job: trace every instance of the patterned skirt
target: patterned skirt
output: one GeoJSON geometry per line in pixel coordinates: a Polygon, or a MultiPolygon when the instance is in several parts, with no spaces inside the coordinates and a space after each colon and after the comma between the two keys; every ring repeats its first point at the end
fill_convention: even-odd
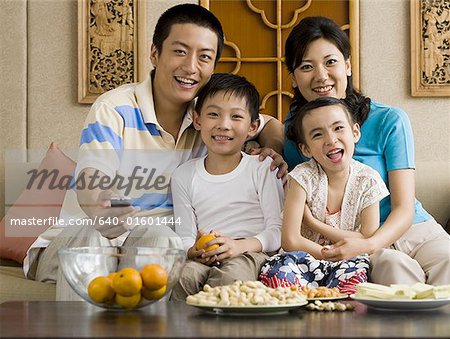
{"type": "Polygon", "coordinates": [[[342,261],[334,262],[322,260],[318,260],[308,253],[303,251],[281,253],[273,256],[266,261],[262,268],[258,279],[267,286],[274,288],[279,287],[296,286],[300,287],[304,286],[313,287],[325,286],[330,288],[337,287],[342,294],[352,294],[356,292],[356,285],[367,281],[369,269],[369,255],[361,255],[351,259],[342,261]]]}

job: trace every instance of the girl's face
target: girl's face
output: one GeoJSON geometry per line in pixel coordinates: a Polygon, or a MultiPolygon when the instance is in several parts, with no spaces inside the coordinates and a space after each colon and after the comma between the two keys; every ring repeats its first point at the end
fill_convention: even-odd
{"type": "Polygon", "coordinates": [[[293,83],[293,87],[298,87],[299,91],[308,102],[322,96],[333,97],[340,99],[345,98],[347,85],[348,84],[347,77],[351,75],[351,65],[349,59],[345,60],[343,55],[337,47],[332,43],[324,38],[320,38],[310,43],[299,66],[294,71],[291,75],[293,83]]]}
{"type": "Polygon", "coordinates": [[[317,108],[312,110],[303,118],[302,127],[305,139],[305,144],[299,144],[299,147],[305,156],[314,158],[322,167],[329,176],[334,172],[347,171],[353,156],[355,144],[360,139],[360,130],[358,124],[349,122],[347,114],[341,106],[335,105],[317,108]]]}

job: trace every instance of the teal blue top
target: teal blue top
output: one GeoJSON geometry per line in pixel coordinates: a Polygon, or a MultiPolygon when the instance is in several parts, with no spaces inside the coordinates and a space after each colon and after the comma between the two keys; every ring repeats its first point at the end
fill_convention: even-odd
{"type": "MultiPolygon", "coordinates": [[[[368,117],[361,127],[361,140],[356,144],[354,158],[355,159],[377,170],[388,188],[388,171],[403,169],[415,168],[414,157],[414,145],[412,129],[408,116],[403,110],[382,104],[372,102],[368,117]]],[[[293,141],[285,137],[284,144],[284,157],[288,164],[290,171],[298,164],[310,160],[301,154],[293,141]]],[[[420,223],[433,218],[422,206],[416,198],[415,205],[414,223],[420,223]]],[[[380,219],[382,225],[391,211],[390,195],[380,202],[380,219]]],[[[285,132],[292,121],[294,111],[290,111],[285,122],[285,132]]]]}

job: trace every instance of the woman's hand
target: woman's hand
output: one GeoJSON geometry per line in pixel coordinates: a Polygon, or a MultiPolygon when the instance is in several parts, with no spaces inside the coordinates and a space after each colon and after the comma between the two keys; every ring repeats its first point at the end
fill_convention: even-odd
{"type": "Polygon", "coordinates": [[[254,155],[259,155],[259,160],[262,161],[268,156],[273,159],[271,166],[272,171],[278,168],[277,178],[281,178],[284,184],[287,179],[288,169],[288,165],[284,160],[282,156],[272,149],[270,148],[255,148],[250,150],[249,154],[254,155]]]}

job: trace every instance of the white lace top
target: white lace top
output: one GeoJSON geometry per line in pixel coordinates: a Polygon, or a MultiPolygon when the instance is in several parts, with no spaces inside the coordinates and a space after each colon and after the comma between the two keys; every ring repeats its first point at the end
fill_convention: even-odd
{"type": "MultiPolygon", "coordinates": [[[[319,220],[331,226],[344,230],[355,231],[359,231],[360,227],[360,217],[362,210],[389,195],[389,191],[379,174],[374,169],[355,160],[351,160],[350,173],[346,187],[341,208],[339,212],[331,214],[327,212],[328,179],[326,174],[318,163],[313,158],[309,161],[298,165],[288,174],[288,181],[293,179],[303,187],[306,193],[306,201],[314,217],[319,220]]],[[[321,235],[302,225],[302,236],[322,245],[326,245],[331,244],[331,241],[321,235]]]]}

